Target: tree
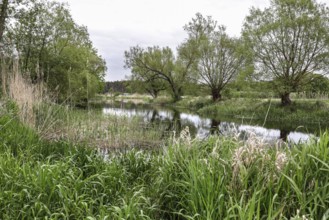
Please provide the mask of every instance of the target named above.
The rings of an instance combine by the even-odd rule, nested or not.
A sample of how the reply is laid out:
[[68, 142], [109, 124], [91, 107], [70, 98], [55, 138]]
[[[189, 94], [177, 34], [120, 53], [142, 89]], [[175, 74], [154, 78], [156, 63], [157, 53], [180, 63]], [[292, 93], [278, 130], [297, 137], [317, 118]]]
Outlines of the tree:
[[59, 101], [69, 101], [74, 103], [85, 102], [99, 92], [104, 91], [101, 87], [103, 80], [103, 75], [106, 68], [104, 60], [95, 53], [97, 52], [90, 49], [92, 48], [80, 47], [75, 44], [68, 44], [57, 57], [57, 55], [50, 56], [53, 58], [49, 64], [49, 68], [45, 75], [48, 88], [52, 91], [57, 92]]
[[315, 98], [317, 94], [318, 95], [322, 95], [327, 96], [329, 93], [329, 79], [326, 77], [322, 75], [318, 74], [309, 74], [309, 76], [306, 81], [310, 82], [305, 86], [301, 92], [305, 92], [307, 97], [311, 98]]
[[12, 43], [8, 46], [7, 50], [11, 50], [14, 46], [19, 52], [22, 72], [34, 83], [45, 82], [49, 90], [58, 94], [59, 101], [63, 101], [67, 100], [77, 102], [85, 101], [92, 97], [97, 92], [102, 90], [101, 86], [104, 79], [104, 74], [106, 70], [106, 65], [104, 59], [98, 55], [89, 38], [87, 27], [77, 25], [74, 21], [66, 5], [53, 1], [39, 0], [27, 1], [25, 6], [20, 8], [17, 12], [15, 18], [10, 23], [13, 25], [8, 26], [6, 36]]
[[244, 58], [242, 53], [239, 53], [239, 40], [231, 38], [225, 33], [225, 26], [218, 26], [216, 21], [215, 21], [210, 17], [204, 18], [201, 14], [197, 13], [195, 18], [187, 25], [185, 27], [189, 35], [189, 39], [187, 42], [191, 47], [196, 49], [198, 53], [196, 77], [199, 82], [206, 85], [210, 89], [213, 101], [217, 101], [221, 99], [223, 89], [231, 82], [235, 80], [240, 70], [244, 64]]
[[136, 75], [132, 77], [130, 83], [130, 87], [135, 91], [146, 92], [150, 95], [155, 99], [157, 98], [160, 92], [166, 90], [167, 88], [165, 83], [163, 79], [156, 77], [158, 76], [142, 76], [138, 75], [137, 77]]
[[308, 83], [306, 79], [309, 73], [324, 73], [329, 57], [329, 10], [322, 4], [315, 3], [315, 0], [272, 0], [270, 7], [263, 10], [252, 8], [249, 16], [247, 16], [244, 26], [243, 35], [254, 51], [253, 57], [255, 58], [255, 66], [257, 73], [261, 75], [261, 78], [272, 81], [281, 98], [281, 102], [283, 106], [291, 104], [290, 93], [298, 90], [303, 86]]
[[[187, 76], [192, 63], [192, 56], [190, 60], [186, 59], [181, 59], [180, 55], [176, 58], [172, 51], [169, 47], [162, 48], [155, 46], [144, 49], [138, 46], [134, 46], [136, 47], [131, 47], [129, 51], [125, 51], [125, 68], [130, 68], [134, 78], [135, 77], [150, 80], [156, 79], [157, 80], [161, 80], [166, 83], [174, 101], [180, 100], [183, 93], [183, 87], [184, 83], [187, 79]], [[179, 53], [183, 55], [183, 52]]]
[[7, 65], [5, 61], [6, 57], [10, 57], [13, 55], [11, 50], [11, 52], [7, 54], [6, 55], [4, 48], [5, 43], [3, 39], [4, 34], [6, 29], [8, 19], [14, 15], [15, 15], [15, 7], [16, 7], [23, 1], [21, 0], [12, 1], [6, 0], [1, 0], [0, 3], [0, 66], [2, 94], [2, 95], [6, 96], [7, 94], [6, 90], [7, 72]]
[[0, 9], [0, 45], [2, 44], [3, 32], [4, 34], [5, 27], [5, 23], [7, 18], [9, 1], [7, 0], [2, 0], [0, 6], [1, 6]]

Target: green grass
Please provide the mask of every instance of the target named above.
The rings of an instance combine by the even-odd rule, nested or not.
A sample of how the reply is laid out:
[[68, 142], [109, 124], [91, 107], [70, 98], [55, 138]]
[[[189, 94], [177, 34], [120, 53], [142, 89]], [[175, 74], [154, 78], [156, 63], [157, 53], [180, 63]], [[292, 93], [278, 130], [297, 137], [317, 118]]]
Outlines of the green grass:
[[278, 148], [271, 146], [254, 137], [245, 142], [241, 142], [233, 138], [211, 137], [207, 140], [191, 140], [186, 130], [176, 137], [168, 139], [168, 145], [155, 151], [131, 149], [118, 151], [109, 151], [107, 155], [103, 155], [95, 148], [65, 140], [51, 141], [42, 139], [35, 131], [19, 122], [14, 113], [0, 113], [0, 219], [201, 219], [327, 219], [329, 203], [329, 134], [322, 133], [319, 140], [286, 148]]
[[329, 105], [327, 101], [313, 100], [297, 100], [290, 106], [282, 107], [278, 99], [267, 100], [261, 99], [230, 99], [215, 104], [209, 105], [198, 110], [198, 112], [201, 116], [204, 115], [210, 116], [221, 119], [230, 118], [231, 120], [240, 121], [242, 120], [250, 122], [254, 121], [254, 123], [267, 125], [267, 127], [271, 127], [272, 124], [274, 128], [287, 128], [295, 130], [298, 125], [306, 126], [311, 131], [315, 131], [321, 128], [325, 129], [329, 124]]
[[175, 103], [170, 102], [170, 99], [163, 97], [154, 100], [150, 102], [144, 102], [153, 105], [162, 105], [182, 109], [186, 112], [196, 112], [201, 116], [222, 120], [231, 121], [239, 123], [243, 123], [247, 122], [251, 124], [262, 125], [268, 128], [279, 128], [285, 130], [296, 130], [297, 127], [304, 127], [304, 131], [313, 132], [317, 132], [322, 129], [325, 130], [329, 125], [329, 100], [320, 98], [313, 99], [297, 98], [301, 95], [296, 94], [292, 94], [293, 100], [293, 104], [285, 107], [281, 106], [280, 99], [276, 98], [267, 98], [247, 96], [246, 97], [232, 96], [236, 98], [229, 98], [225, 97], [221, 102], [213, 103], [210, 96], [199, 97], [189, 96], [185, 96], [179, 101]]
[[165, 143], [163, 137], [168, 135], [163, 126], [149, 123], [140, 117], [120, 116], [120, 117], [112, 114], [104, 115], [101, 108], [77, 109], [66, 106], [62, 106], [48, 103], [38, 107], [36, 111], [36, 122], [34, 127], [43, 138], [50, 140], [65, 140], [76, 143], [81, 143], [100, 148], [119, 148], [146, 147], [161, 146]]

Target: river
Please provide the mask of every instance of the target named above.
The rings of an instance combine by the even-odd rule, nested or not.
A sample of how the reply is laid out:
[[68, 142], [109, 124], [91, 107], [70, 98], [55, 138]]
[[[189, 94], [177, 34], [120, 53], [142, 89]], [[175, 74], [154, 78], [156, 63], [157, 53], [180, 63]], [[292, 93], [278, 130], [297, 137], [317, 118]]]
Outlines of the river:
[[280, 140], [291, 143], [299, 143], [308, 141], [311, 138], [316, 137], [312, 134], [304, 131], [300, 131], [297, 129], [303, 129], [299, 126], [296, 126], [296, 130], [291, 130], [275, 128], [271, 128], [246, 121], [236, 122], [236, 119], [228, 120], [230, 119], [221, 120], [212, 118], [202, 117], [196, 114], [183, 109], [167, 108], [159, 106], [144, 105], [122, 102], [107, 103], [103, 108], [103, 112], [105, 115], [109, 114], [113, 115], [130, 117], [137, 116], [142, 117], [146, 123], [156, 123], [164, 128], [163, 130], [167, 132], [174, 132], [178, 133], [187, 126], [188, 126], [192, 137], [201, 138], [206, 138], [211, 135], [237, 136], [242, 139], [246, 139], [251, 135], [255, 135], [269, 142]]

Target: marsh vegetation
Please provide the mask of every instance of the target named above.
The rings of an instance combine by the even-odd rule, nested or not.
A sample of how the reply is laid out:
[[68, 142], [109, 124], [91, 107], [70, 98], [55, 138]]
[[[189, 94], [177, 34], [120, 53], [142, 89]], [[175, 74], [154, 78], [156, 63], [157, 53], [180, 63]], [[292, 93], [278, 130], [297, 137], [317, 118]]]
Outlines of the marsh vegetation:
[[[144, 93], [133, 97], [118, 93], [106, 83], [111, 92], [111, 102], [123, 98], [139, 99], [139, 104], [119, 102], [120, 107], [107, 105], [108, 97], [95, 95], [103, 90], [106, 63], [93, 46], [86, 27], [76, 24], [65, 4], [47, 0], [17, 1], [2, 0], [0, 4], [0, 48], [1, 84], [0, 119], [0, 219], [237, 219], [329, 219], [329, 135], [327, 131], [329, 112], [328, 95], [329, 81], [326, 77], [329, 60], [329, 18], [328, 7], [313, 0], [273, 0], [268, 8], [263, 10], [252, 8], [245, 21], [241, 38], [232, 38], [225, 33], [226, 29], [215, 21], [198, 13], [184, 28], [188, 35], [175, 52], [170, 48], [134, 46], [125, 52], [125, 66], [132, 70], [131, 78], [119, 89]], [[290, 134], [302, 130], [308, 133], [306, 141], [287, 142]], [[256, 131], [274, 132], [265, 129], [277, 129], [275, 137], [269, 141], [267, 136], [258, 136]], [[145, 99], [146, 91], [152, 96]]]
[[0, 150], [1, 177], [0, 212], [3, 219], [20, 218], [24, 219], [35, 218], [67, 219], [65, 218], [126, 219], [261, 219], [267, 218], [284, 219], [327, 219], [329, 201], [328, 194], [328, 154], [329, 137], [326, 133], [321, 134], [320, 139], [306, 144], [295, 145], [290, 148], [269, 145], [255, 137], [242, 141], [234, 137], [226, 138], [213, 135], [204, 142], [190, 137], [189, 130], [185, 129], [178, 135], [169, 139], [167, 144], [160, 149], [127, 149], [123, 151], [108, 151], [105, 157], [95, 148], [81, 144], [75, 144], [64, 139], [56, 141], [45, 140], [9, 113], [1, 112]]

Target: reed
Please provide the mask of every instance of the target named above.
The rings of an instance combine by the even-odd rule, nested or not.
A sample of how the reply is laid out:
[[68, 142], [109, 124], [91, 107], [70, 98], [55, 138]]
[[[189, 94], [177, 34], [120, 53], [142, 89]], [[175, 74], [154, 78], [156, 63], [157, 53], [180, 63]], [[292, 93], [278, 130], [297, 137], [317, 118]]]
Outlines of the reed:
[[112, 148], [149, 147], [155, 145], [160, 146], [164, 143], [163, 140], [164, 132], [161, 126], [156, 127], [145, 122], [142, 118], [136, 117], [131, 118], [127, 117], [105, 116], [98, 110], [88, 108], [88, 111], [77, 109], [64, 103], [59, 104], [55, 103], [56, 95], [52, 95], [47, 92], [43, 83], [32, 84], [19, 70], [18, 61], [14, 59], [14, 66], [11, 71], [8, 81], [8, 89], [7, 87], [8, 96], [7, 100], [3, 101], [1, 105], [8, 105], [7, 110], [20, 119], [20, 121], [37, 131], [40, 137], [44, 139], [58, 141], [63, 139], [76, 143], [81, 143], [105, 149]]
[[[293, 146], [289, 148], [277, 145], [270, 145], [254, 136], [246, 142], [233, 137], [223, 137], [213, 136], [206, 140], [197, 140], [190, 137], [188, 128], [168, 139], [164, 147], [156, 151], [135, 148], [118, 151], [108, 151], [100, 153], [96, 148], [89, 147], [88, 143], [75, 143], [64, 138], [55, 141], [43, 139], [34, 129], [21, 123], [8, 109], [0, 115], [0, 219], [129, 219], [287, 219], [327, 219], [329, 203], [329, 136], [327, 132], [322, 133], [319, 138], [307, 143]], [[69, 116], [71, 122], [82, 123], [89, 118], [92, 123], [96, 116], [81, 115], [76, 112]], [[117, 126], [123, 119], [114, 117], [110, 119], [114, 127], [110, 128], [114, 134], [126, 132]]]

